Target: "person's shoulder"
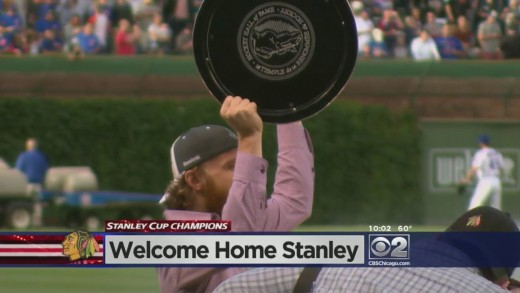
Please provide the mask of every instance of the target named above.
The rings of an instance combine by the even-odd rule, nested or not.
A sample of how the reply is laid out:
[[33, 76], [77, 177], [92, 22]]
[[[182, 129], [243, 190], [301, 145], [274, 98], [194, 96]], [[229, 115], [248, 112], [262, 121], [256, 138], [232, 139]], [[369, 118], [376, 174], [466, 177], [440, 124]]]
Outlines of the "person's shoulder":
[[501, 152], [495, 148], [488, 148], [490, 149], [490, 153], [491, 152], [501, 155]]
[[476, 151], [475, 156], [481, 156], [486, 154], [489, 150], [489, 148], [480, 148], [480, 149]]
[[428, 38], [425, 42], [426, 43], [430, 43], [435, 44], [435, 39], [432, 37]]
[[487, 150], [485, 149], [480, 149], [476, 152], [475, 153], [473, 157], [475, 163], [475, 161], [479, 161], [483, 160], [484, 157], [487, 156]]

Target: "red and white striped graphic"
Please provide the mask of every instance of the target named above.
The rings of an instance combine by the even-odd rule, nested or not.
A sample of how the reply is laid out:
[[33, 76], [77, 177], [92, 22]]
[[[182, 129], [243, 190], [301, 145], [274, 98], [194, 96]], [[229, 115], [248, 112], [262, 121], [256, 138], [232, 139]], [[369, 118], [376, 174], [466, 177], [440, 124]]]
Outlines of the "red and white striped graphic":
[[69, 233], [51, 233], [47, 234], [41, 233], [20, 233], [16, 234], [0, 233], [0, 266], [21, 265], [28, 266], [35, 265], [39, 266], [70, 265], [74, 266], [81, 265], [103, 265], [103, 236], [98, 234], [91, 234], [99, 245], [99, 251], [94, 253], [94, 255], [87, 259], [82, 259], [71, 261], [68, 256], [63, 255], [63, 242]]
[[[63, 246], [60, 244], [0, 244], [0, 257], [68, 257], [63, 255]], [[103, 245], [100, 245], [100, 251], [95, 253], [94, 257], [103, 257]]]

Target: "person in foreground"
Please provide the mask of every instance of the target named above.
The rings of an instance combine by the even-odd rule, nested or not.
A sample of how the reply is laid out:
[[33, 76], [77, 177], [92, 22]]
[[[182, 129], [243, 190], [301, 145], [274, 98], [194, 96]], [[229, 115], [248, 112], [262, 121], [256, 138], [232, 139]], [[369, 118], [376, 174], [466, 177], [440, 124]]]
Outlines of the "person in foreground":
[[[456, 242], [454, 237], [445, 236], [451, 233], [442, 233], [438, 239], [433, 240], [421, 240], [412, 244], [411, 249], [415, 259], [420, 267], [364, 267], [322, 268], [317, 275], [315, 282], [308, 282], [309, 286], [295, 289], [296, 283], [302, 281], [299, 278], [304, 268], [262, 268], [249, 271], [236, 276], [224, 282], [215, 289], [214, 293], [231, 293], [246, 292], [250, 293], [313, 292], [325, 293], [332, 292], [367, 293], [383, 292], [388, 293], [453, 292], [479, 292], [484, 293], [517, 291], [518, 282], [510, 278], [514, 268], [478, 268], [473, 264], [474, 258], [490, 257], [496, 260], [505, 255], [492, 249], [486, 243], [472, 243], [482, 251], [482, 255], [475, 256], [465, 253], [467, 244], [461, 245]], [[447, 232], [519, 232], [518, 227], [508, 214], [491, 207], [483, 206], [468, 211], [461, 216], [448, 227]], [[518, 263], [520, 259], [519, 253], [511, 253], [514, 262]]]
[[[288, 231], [295, 228], [311, 215], [314, 187], [314, 167], [313, 152], [310, 137], [300, 122], [277, 125], [278, 153], [274, 187], [270, 199], [266, 198], [266, 179], [268, 163], [262, 156], [262, 143], [263, 123], [257, 112], [256, 104], [246, 99], [228, 96], [221, 106], [220, 115], [231, 127], [235, 132], [225, 127], [216, 125], [204, 125], [192, 128], [180, 135], [174, 142], [171, 148], [173, 179], [161, 201], [166, 207], [164, 215], [167, 220], [209, 220], [214, 219], [231, 220], [232, 231]], [[245, 270], [241, 268], [181, 268], [161, 267], [157, 269], [161, 292], [211, 292], [224, 280]]]

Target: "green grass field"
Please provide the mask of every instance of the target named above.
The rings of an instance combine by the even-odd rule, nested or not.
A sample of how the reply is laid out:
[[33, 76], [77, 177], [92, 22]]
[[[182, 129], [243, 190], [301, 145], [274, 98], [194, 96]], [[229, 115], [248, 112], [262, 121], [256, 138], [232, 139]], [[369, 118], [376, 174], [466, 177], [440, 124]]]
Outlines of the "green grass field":
[[[120, 292], [129, 293], [138, 293], [159, 292], [158, 282], [154, 268], [107, 268], [105, 269], [95, 268], [0, 268], [0, 292], [5, 293], [29, 293], [38, 292], [63, 293], [67, 292], [82, 293], [116, 293]], [[296, 231], [336, 232], [340, 231], [359, 232], [367, 232], [369, 228], [367, 224], [366, 226], [303, 226]], [[441, 231], [443, 227], [435, 226], [414, 226], [411, 231], [418, 232]], [[516, 278], [520, 278], [520, 271], [517, 270]]]
[[158, 282], [154, 268], [109, 268], [105, 269], [93, 268], [4, 268], [0, 270], [0, 292], [7, 293], [31, 293], [35, 292], [66, 293], [72, 292], [77, 293], [116, 293], [120, 292], [129, 293], [159, 292]]

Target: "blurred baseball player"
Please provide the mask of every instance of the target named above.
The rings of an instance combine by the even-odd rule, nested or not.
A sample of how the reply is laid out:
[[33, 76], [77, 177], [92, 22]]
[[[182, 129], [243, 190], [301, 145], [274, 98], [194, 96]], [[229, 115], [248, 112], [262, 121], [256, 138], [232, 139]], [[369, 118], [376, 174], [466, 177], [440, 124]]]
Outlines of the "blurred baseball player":
[[504, 166], [502, 154], [493, 148], [490, 147], [490, 139], [488, 135], [481, 135], [479, 138], [479, 142], [480, 150], [474, 155], [471, 167], [461, 182], [468, 185], [475, 174], [478, 176], [478, 182], [469, 204], [468, 209], [471, 209], [484, 204], [491, 196], [490, 205], [498, 209], [501, 209], [501, 186], [500, 173]]

